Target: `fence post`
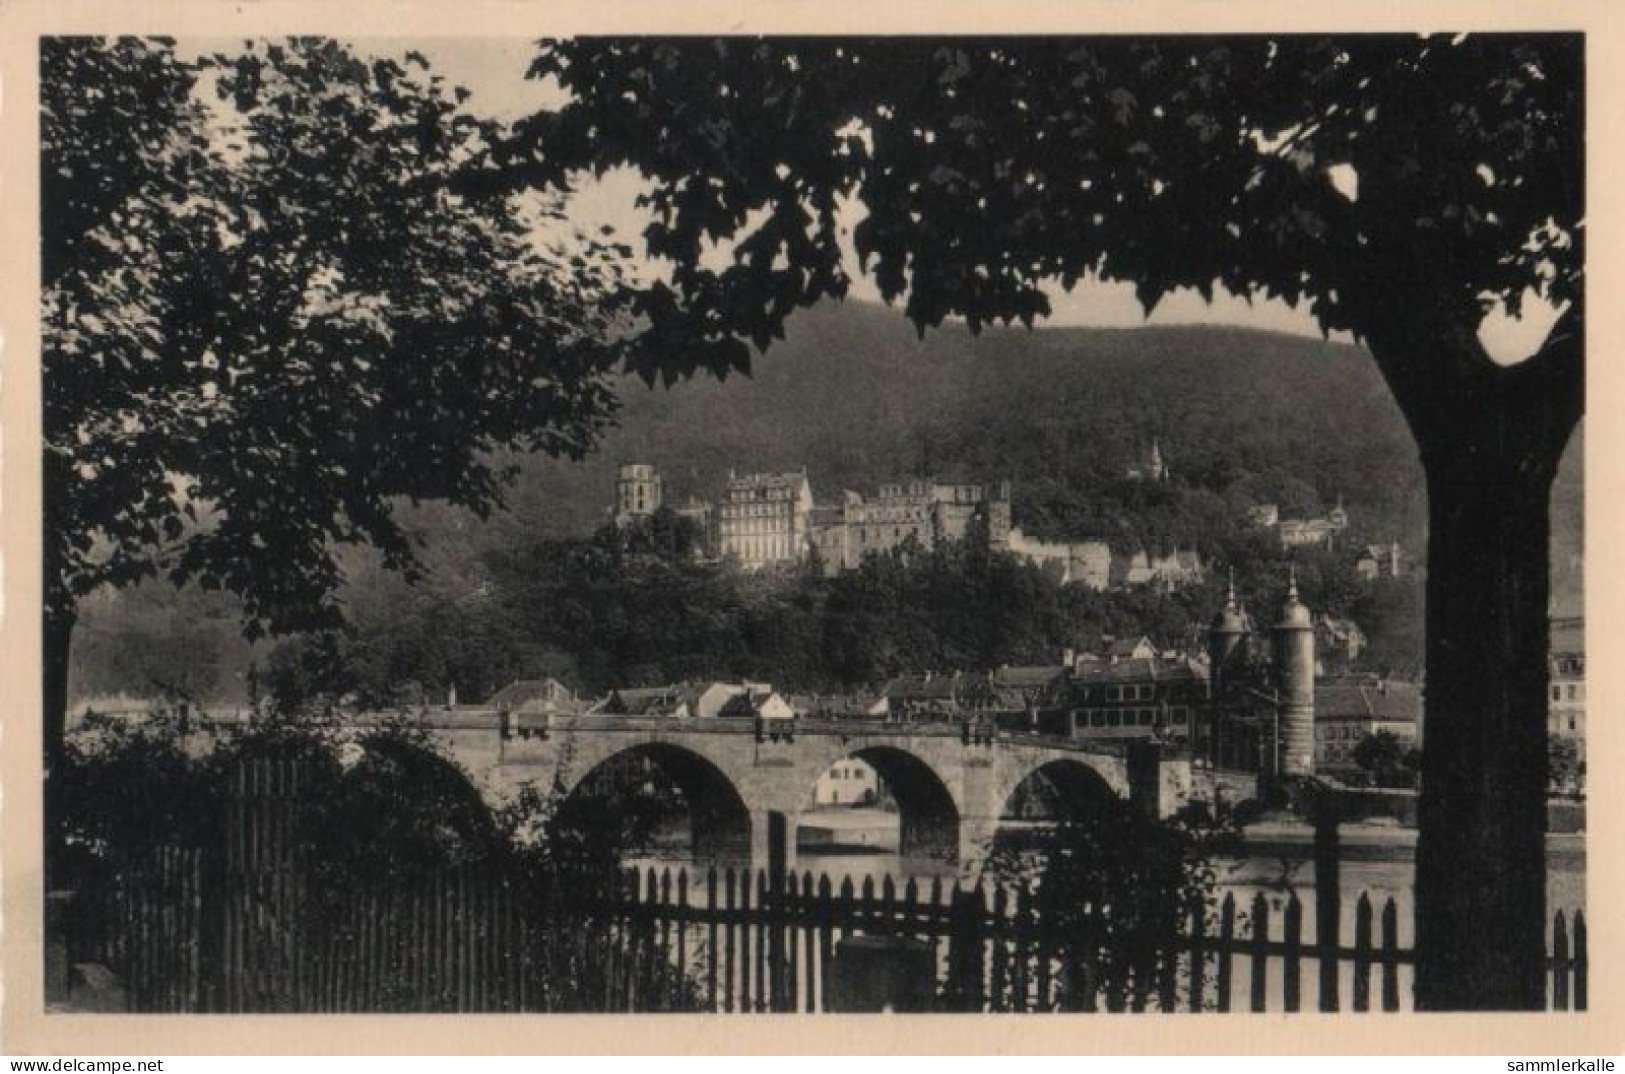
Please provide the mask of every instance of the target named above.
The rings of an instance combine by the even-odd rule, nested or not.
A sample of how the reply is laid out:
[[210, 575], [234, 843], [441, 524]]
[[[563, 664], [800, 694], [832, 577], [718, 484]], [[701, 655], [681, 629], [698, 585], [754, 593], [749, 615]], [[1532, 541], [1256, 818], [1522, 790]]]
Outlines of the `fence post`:
[[716, 867], [714, 863], [708, 868], [706, 882], [706, 949], [708, 1013], [716, 1013], [719, 1009], [718, 976], [718, 923], [717, 872]]
[[750, 1014], [754, 1008], [752, 997], [752, 934], [751, 891], [752, 870], [747, 867], [740, 872], [738, 879], [739, 909], [739, 1011]]
[[1354, 971], [1353, 976], [1353, 1009], [1357, 1012], [1367, 1012], [1370, 1008], [1370, 981], [1373, 913], [1368, 894], [1362, 891], [1356, 906]]
[[789, 871], [785, 878], [785, 888], [780, 910], [781, 929], [783, 934], [783, 1004], [779, 1009], [785, 1013], [796, 1013], [799, 1005], [798, 986], [798, 965], [799, 931], [797, 927], [797, 908], [800, 904], [798, 879], [794, 871]]
[[802, 956], [804, 971], [803, 1001], [805, 1013], [817, 1013], [819, 990], [821, 984], [822, 972], [818, 951], [818, 927], [820, 904], [815, 898], [815, 884], [811, 870], [804, 870], [802, 876], [802, 899], [800, 916]]
[[1552, 969], [1552, 990], [1551, 1009], [1559, 1011], [1567, 1011], [1569, 1006], [1569, 946], [1566, 923], [1563, 913], [1559, 909], [1554, 918], [1553, 928]]
[[995, 887], [992, 905], [991, 940], [991, 978], [987, 996], [991, 1010], [995, 1012], [1003, 1012], [1010, 1009], [1007, 998], [1010, 973], [1008, 936], [1009, 928], [1009, 897], [1007, 888], [1001, 885]]
[[722, 979], [724, 1011], [731, 1012], [735, 1009], [734, 970], [737, 960], [736, 878], [734, 868], [730, 865], [726, 871], [724, 889], [726, 923], [724, 928], [725, 952]]
[[1191, 924], [1189, 940], [1190, 976], [1190, 993], [1188, 999], [1188, 1010], [1196, 1014], [1202, 1011], [1205, 998], [1206, 953], [1205, 920], [1205, 905], [1191, 908], [1189, 919]]
[[1234, 938], [1235, 907], [1233, 893], [1226, 892], [1221, 908], [1219, 941], [1217, 953], [1218, 963], [1216, 984], [1217, 988], [1217, 1010], [1223, 1014], [1231, 1011], [1232, 969]]
[[950, 906], [949, 973], [945, 997], [947, 1009], [957, 1012], [980, 1012], [983, 1007], [981, 954], [984, 940], [982, 927], [986, 914], [985, 894], [980, 885], [970, 891], [954, 887]]
[[1016, 912], [1013, 949], [1015, 962], [1013, 969], [1011, 1010], [1018, 1013], [1026, 1013], [1031, 1009], [1029, 996], [1030, 976], [1028, 960], [1031, 953], [1031, 940], [1033, 920], [1033, 902], [1030, 887], [1024, 882], [1018, 887], [1015, 900]]
[[1289, 895], [1284, 918], [1284, 1009], [1290, 1013], [1300, 1010], [1300, 973], [1302, 918], [1302, 904], [1294, 892]]
[[774, 901], [771, 897], [769, 880], [765, 872], [758, 870], [756, 875], [758, 928], [756, 948], [756, 1000], [754, 1011], [765, 1012], [776, 1010], [774, 1003], [774, 990], [777, 986], [777, 971], [771, 952], [777, 931], [772, 918]]
[[786, 929], [784, 909], [785, 881], [788, 858], [788, 818], [782, 811], [768, 812], [768, 897], [762, 901], [768, 938], [767, 958], [769, 970], [768, 1004], [772, 1012], [783, 1012], [789, 1009], [785, 961], [785, 935]]
[[836, 902], [831, 883], [827, 874], [820, 874], [818, 882], [818, 985], [819, 991], [817, 1007], [820, 1012], [830, 1011], [830, 978], [833, 967], [834, 949], [834, 930], [836, 926]]
[[1587, 929], [1583, 912], [1576, 909], [1574, 920], [1574, 997], [1574, 1010], [1584, 1012], [1587, 1008], [1588, 972]]
[[1255, 1013], [1265, 1012], [1267, 1005], [1268, 949], [1270, 926], [1270, 908], [1265, 895], [1261, 892], [1255, 895], [1251, 912], [1251, 935], [1250, 1010]]
[[1320, 1012], [1335, 1012], [1339, 1008], [1338, 985], [1338, 950], [1340, 943], [1339, 821], [1336, 800], [1329, 793], [1318, 795], [1314, 807], [1314, 855], [1316, 922], [1315, 942], [1320, 951], [1318, 1000]]
[[1397, 908], [1393, 898], [1389, 897], [1386, 901], [1382, 915], [1383, 952], [1382, 997], [1383, 1011], [1390, 1012], [1399, 1010], [1398, 981], [1398, 928]]

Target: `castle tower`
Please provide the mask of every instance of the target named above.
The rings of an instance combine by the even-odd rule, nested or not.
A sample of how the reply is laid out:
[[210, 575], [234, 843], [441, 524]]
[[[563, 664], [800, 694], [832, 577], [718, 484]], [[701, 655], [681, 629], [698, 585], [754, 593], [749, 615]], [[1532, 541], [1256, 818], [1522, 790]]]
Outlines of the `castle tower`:
[[1294, 567], [1291, 574], [1288, 593], [1277, 622], [1273, 628], [1275, 683], [1279, 697], [1278, 740], [1270, 766], [1278, 765], [1277, 776], [1308, 776], [1314, 773], [1314, 700], [1315, 666], [1313, 623], [1310, 611], [1299, 599]]
[[652, 514], [662, 506], [663, 488], [662, 479], [654, 465], [642, 463], [624, 463], [619, 466], [617, 480], [616, 513], [617, 523], [623, 525], [632, 518], [645, 517]]

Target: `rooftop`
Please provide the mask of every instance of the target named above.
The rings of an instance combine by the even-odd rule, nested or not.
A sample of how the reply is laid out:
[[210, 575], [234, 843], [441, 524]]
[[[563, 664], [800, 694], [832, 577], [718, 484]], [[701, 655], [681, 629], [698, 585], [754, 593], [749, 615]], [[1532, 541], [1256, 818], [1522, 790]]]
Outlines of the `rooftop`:
[[1416, 683], [1371, 675], [1362, 675], [1323, 679], [1317, 682], [1315, 690], [1315, 711], [1317, 719], [1365, 718], [1404, 721], [1421, 720], [1423, 709], [1421, 689]]
[[768, 472], [731, 476], [728, 483], [729, 488], [774, 488], [795, 487], [807, 480], [807, 475], [799, 470], [790, 472]]

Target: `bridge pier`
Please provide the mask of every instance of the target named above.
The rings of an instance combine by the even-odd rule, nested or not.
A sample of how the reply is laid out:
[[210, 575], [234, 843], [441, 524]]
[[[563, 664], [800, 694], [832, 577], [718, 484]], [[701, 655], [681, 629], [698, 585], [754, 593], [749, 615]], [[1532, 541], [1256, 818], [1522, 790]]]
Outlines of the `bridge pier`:
[[781, 813], [785, 818], [784, 869], [794, 871], [797, 867], [797, 835], [801, 813], [782, 810], [761, 809], [750, 812], [750, 840], [748, 866], [753, 869], [767, 869], [774, 865], [772, 841], [772, 817], [774, 813]]
[[971, 816], [961, 818], [958, 831], [957, 858], [960, 875], [973, 882], [979, 878], [987, 865], [993, 850], [1001, 819], [996, 816]]

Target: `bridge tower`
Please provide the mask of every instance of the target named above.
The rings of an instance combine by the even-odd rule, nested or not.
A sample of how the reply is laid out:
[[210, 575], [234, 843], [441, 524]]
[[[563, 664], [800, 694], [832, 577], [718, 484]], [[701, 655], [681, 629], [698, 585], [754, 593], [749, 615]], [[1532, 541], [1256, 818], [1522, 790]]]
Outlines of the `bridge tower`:
[[1273, 631], [1276, 686], [1279, 698], [1278, 739], [1274, 753], [1279, 767], [1278, 776], [1311, 776], [1314, 771], [1314, 694], [1315, 664], [1313, 622], [1309, 609], [1300, 601], [1294, 568], [1290, 576], [1289, 589]]
[[1209, 633], [1209, 647], [1211, 696], [1216, 700], [1224, 698], [1231, 683], [1233, 674], [1246, 662], [1247, 625], [1237, 602], [1232, 569], [1223, 608], [1213, 619]]

